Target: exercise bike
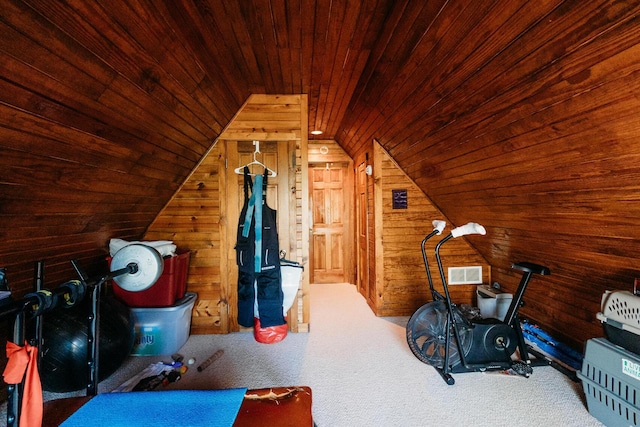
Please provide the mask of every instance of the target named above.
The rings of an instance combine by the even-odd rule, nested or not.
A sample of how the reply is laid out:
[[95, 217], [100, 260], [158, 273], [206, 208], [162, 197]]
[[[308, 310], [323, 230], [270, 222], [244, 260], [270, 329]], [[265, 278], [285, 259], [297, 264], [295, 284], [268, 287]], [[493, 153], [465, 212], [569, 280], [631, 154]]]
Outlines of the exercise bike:
[[[511, 370], [520, 375], [527, 377], [532, 374], [532, 365], [518, 317], [518, 311], [521, 305], [524, 293], [533, 274], [550, 275], [550, 270], [546, 267], [526, 262], [514, 263], [511, 267], [522, 272], [522, 278], [503, 321], [493, 318], [477, 318], [472, 315], [463, 313], [459, 307], [451, 301], [448, 287], [439, 253], [441, 246], [453, 238], [475, 234], [486, 235], [484, 227], [476, 223], [470, 223], [454, 229], [436, 245], [435, 255], [443, 287], [444, 295], [435, 289], [429, 268], [425, 247], [427, 240], [436, 235], [440, 235], [446, 226], [445, 221], [433, 221], [434, 230], [425, 237], [421, 243], [422, 253], [433, 301], [422, 306], [412, 315], [406, 326], [407, 342], [414, 355], [421, 361], [434, 367], [449, 386], [455, 383], [452, 373], [479, 372], [494, 370]], [[513, 358], [516, 349], [519, 350], [520, 359]]]

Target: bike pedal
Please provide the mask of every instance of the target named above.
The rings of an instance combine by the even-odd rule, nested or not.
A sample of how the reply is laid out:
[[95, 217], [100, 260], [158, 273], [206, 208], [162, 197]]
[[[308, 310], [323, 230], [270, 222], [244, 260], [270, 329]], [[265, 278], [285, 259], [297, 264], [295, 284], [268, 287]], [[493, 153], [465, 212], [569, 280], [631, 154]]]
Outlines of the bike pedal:
[[512, 369], [519, 375], [527, 377], [531, 375], [533, 373], [533, 369], [530, 365], [523, 362], [516, 362], [512, 364]]

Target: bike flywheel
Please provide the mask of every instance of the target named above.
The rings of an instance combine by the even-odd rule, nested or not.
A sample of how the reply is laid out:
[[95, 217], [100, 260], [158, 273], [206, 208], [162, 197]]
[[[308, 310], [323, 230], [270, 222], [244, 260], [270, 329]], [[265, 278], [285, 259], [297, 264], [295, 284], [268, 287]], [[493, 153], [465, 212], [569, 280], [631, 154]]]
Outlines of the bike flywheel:
[[[452, 324], [447, 332], [447, 308], [444, 301], [438, 300], [424, 305], [417, 310], [408, 321], [406, 328], [407, 340], [409, 347], [415, 356], [422, 362], [443, 369], [445, 356], [446, 334], [450, 334], [449, 343], [449, 365], [453, 366], [459, 362], [460, 358]], [[463, 320], [460, 312], [456, 310], [454, 315], [459, 327], [459, 334], [463, 351], [466, 356], [471, 348], [471, 335], [472, 331]]]

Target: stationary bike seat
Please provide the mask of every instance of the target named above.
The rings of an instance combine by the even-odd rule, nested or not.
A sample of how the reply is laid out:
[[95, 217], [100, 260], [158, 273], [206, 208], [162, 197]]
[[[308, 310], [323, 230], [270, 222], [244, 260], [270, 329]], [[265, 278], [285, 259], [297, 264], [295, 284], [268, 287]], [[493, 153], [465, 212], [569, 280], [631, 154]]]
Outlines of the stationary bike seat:
[[546, 267], [537, 264], [526, 262], [521, 262], [517, 263], [513, 263], [511, 266], [512, 268], [523, 271], [537, 274], [542, 275], [550, 275], [550, 269]]

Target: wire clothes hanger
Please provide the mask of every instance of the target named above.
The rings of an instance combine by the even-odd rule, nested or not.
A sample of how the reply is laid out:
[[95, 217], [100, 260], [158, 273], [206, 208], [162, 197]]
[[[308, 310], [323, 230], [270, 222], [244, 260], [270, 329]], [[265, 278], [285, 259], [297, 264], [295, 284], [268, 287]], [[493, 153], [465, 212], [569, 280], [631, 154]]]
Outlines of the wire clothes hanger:
[[[256, 159], [257, 153], [260, 153], [259, 144], [261, 143], [258, 141], [253, 141], [253, 144], [256, 148], [253, 154], [253, 161], [246, 164], [235, 169], [234, 172], [237, 174], [244, 174], [244, 168], [249, 166], [256, 165], [263, 167], [268, 173], [268, 177], [276, 177], [277, 173]], [[254, 176], [258, 174], [251, 173], [250, 175]]]

